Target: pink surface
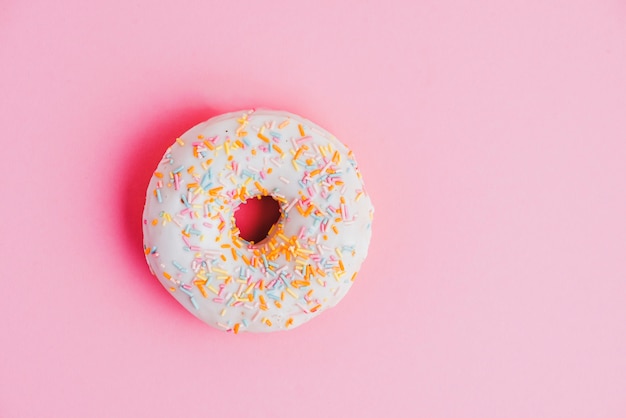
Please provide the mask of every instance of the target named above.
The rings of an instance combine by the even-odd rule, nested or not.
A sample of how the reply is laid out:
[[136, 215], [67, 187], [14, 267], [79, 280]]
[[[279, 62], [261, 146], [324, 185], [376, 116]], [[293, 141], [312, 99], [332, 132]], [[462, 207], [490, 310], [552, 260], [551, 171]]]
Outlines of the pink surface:
[[[621, 1], [465, 1], [303, 2], [269, 0], [250, 7], [239, 2], [70, 1], [5, 1], [0, 8], [0, 136], [2, 143], [0, 229], [1, 278], [0, 417], [164, 416], [301, 417], [626, 417], [626, 7]], [[254, 106], [287, 109], [312, 119], [341, 137], [355, 152], [377, 210], [370, 253], [351, 292], [339, 306], [294, 331], [270, 335], [228, 335], [209, 328], [191, 316], [150, 275], [142, 254], [141, 211], [149, 175], [168, 144], [188, 127], [218, 113]]]

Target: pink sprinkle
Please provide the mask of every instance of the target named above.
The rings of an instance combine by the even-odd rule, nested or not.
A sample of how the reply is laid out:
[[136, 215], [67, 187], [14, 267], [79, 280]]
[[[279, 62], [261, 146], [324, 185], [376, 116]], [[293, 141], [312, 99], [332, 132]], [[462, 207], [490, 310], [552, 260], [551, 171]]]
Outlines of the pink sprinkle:
[[213, 298], [213, 300], [212, 298], [213, 302], [219, 303], [223, 303], [224, 301], [224, 299], [222, 298]]
[[313, 139], [311, 136], [306, 136], [296, 140], [296, 143], [300, 144], [300, 143]]

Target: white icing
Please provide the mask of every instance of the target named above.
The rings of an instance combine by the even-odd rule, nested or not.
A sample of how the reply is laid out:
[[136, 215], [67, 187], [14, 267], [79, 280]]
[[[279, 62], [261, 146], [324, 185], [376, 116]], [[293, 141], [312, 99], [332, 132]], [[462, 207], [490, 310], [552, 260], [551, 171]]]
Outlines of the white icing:
[[[366, 255], [371, 236], [372, 205], [351, 152], [331, 134], [309, 121], [291, 113], [261, 109], [224, 114], [197, 125], [180, 137], [166, 152], [149, 184], [143, 218], [144, 245], [150, 270], [182, 305], [205, 323], [225, 331], [265, 332], [297, 327], [340, 301], [348, 291]], [[280, 202], [282, 215], [266, 240], [252, 246], [238, 236], [233, 215], [235, 208], [249, 197], [270, 194]]]

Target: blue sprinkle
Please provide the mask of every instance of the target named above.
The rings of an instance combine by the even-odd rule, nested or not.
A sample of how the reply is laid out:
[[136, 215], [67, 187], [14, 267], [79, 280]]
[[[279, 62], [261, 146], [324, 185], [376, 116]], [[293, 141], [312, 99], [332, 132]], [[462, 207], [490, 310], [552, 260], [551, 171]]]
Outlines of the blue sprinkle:
[[279, 138], [279, 139], [281, 138], [281, 134], [279, 132], [273, 131], [269, 131], [269, 132], [272, 137]]
[[244, 318], [242, 318], [242, 324], [246, 327], [248, 327], [248, 321]]
[[181, 287], [178, 288], [181, 290], [181, 291], [189, 296], [193, 296], [193, 293], [187, 289], [181, 286]]
[[161, 194], [160, 189], [157, 188], [156, 191], [157, 199], [159, 203], [162, 203], [162, 198]]
[[186, 272], [189, 271], [180, 264], [178, 262], [174, 260], [172, 263], [178, 270], [184, 273], [188, 273]]
[[191, 207], [188, 202], [186, 197], [183, 193], [183, 195], [181, 195], [181, 199], [186, 207], [189, 208]]
[[199, 307], [196, 301], [193, 297], [190, 297], [190, 300], [192, 304], [196, 310], [199, 310]]
[[178, 174], [180, 172], [184, 169], [184, 167], [182, 164], [181, 166], [174, 170], [173, 171], [174, 174]]

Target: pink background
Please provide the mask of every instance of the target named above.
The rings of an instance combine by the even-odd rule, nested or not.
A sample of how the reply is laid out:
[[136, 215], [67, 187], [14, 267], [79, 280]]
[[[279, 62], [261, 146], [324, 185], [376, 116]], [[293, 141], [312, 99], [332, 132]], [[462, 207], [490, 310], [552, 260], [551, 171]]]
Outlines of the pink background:
[[[1, 143], [0, 272], [0, 417], [163, 416], [294, 417], [626, 417], [626, 4], [621, 1], [318, 1], [270, 0], [252, 5], [237, 1], [4, 1], [0, 7], [0, 139]], [[187, 313], [150, 275], [143, 257], [140, 219], [146, 186], [152, 169], [173, 138], [194, 124], [222, 112], [257, 106], [286, 109], [310, 118], [335, 133], [354, 149], [377, 210], [370, 253], [351, 292], [339, 306], [295, 331], [270, 335], [228, 335], [207, 327]]]

